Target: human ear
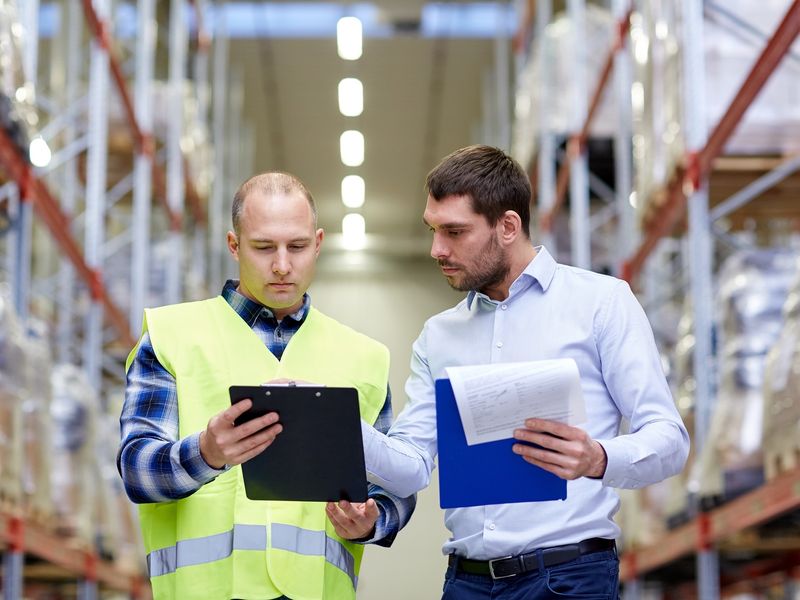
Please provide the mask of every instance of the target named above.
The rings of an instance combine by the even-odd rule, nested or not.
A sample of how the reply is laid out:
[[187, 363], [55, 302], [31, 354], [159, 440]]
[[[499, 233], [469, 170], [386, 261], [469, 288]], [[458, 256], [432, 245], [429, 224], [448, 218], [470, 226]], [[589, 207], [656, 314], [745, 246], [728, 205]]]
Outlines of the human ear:
[[324, 238], [324, 230], [320, 227], [315, 233], [315, 257], [318, 257], [321, 249], [321, 245]]
[[227, 246], [229, 251], [234, 259], [238, 261], [238, 257], [239, 243], [238, 238], [232, 230], [227, 233]]
[[508, 210], [501, 216], [499, 222], [501, 239], [507, 243], [512, 243], [519, 235], [521, 231], [521, 219], [516, 211]]

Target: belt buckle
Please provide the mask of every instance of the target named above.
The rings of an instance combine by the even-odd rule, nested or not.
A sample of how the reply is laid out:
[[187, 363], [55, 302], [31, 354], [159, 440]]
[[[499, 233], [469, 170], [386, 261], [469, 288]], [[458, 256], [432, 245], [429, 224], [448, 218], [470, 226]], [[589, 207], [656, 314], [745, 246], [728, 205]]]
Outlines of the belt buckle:
[[503, 579], [517, 576], [519, 573], [513, 573], [506, 575], [496, 575], [494, 569], [494, 563], [497, 562], [513, 558], [513, 555], [509, 555], [506, 556], [488, 560], [490, 574], [493, 580]]

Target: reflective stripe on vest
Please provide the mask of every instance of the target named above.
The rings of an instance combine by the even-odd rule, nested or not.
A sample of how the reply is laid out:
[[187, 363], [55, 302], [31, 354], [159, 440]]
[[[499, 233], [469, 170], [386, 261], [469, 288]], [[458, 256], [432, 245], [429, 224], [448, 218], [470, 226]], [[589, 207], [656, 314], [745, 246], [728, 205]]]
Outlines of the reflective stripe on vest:
[[[176, 545], [152, 551], [147, 556], [147, 564], [150, 578], [173, 573], [179, 568], [213, 562], [227, 558], [235, 550], [267, 551], [266, 525], [234, 525], [234, 530], [209, 536], [179, 541]], [[272, 547], [278, 549], [311, 556], [324, 556], [327, 562], [346, 573], [350, 578], [355, 589], [357, 583], [354, 558], [342, 544], [322, 531], [309, 530], [285, 524], [272, 524]]]

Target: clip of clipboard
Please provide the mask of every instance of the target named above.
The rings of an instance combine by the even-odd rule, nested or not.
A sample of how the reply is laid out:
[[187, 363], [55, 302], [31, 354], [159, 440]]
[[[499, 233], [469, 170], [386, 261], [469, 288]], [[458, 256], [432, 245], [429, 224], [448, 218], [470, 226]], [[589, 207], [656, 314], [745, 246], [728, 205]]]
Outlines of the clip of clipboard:
[[511, 450], [516, 440], [508, 439], [468, 446], [465, 436], [452, 387], [449, 379], [437, 379], [435, 385], [437, 422], [440, 505], [442, 509], [497, 504], [559, 500], [567, 498], [567, 482], [555, 475], [527, 462]]
[[277, 412], [284, 429], [266, 450], [241, 465], [247, 498], [254, 500], [315, 501], [320, 502], [346, 500], [354, 502], [365, 502], [367, 498], [367, 483], [361, 431], [358, 395], [356, 388], [345, 388], [314, 386], [230, 386], [231, 403], [250, 397], [254, 405], [237, 420], [237, 424], [271, 412]]

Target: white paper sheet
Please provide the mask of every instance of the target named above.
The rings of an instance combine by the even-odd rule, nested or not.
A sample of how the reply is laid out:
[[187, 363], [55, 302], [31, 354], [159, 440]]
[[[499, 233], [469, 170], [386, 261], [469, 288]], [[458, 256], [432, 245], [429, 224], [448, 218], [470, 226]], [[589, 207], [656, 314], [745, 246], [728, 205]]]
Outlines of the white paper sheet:
[[456, 367], [446, 368], [452, 386], [468, 445], [512, 438], [514, 429], [522, 427], [526, 418], [541, 418], [576, 425], [586, 421], [585, 408], [577, 365], [573, 359], [556, 359], [551, 360]]

